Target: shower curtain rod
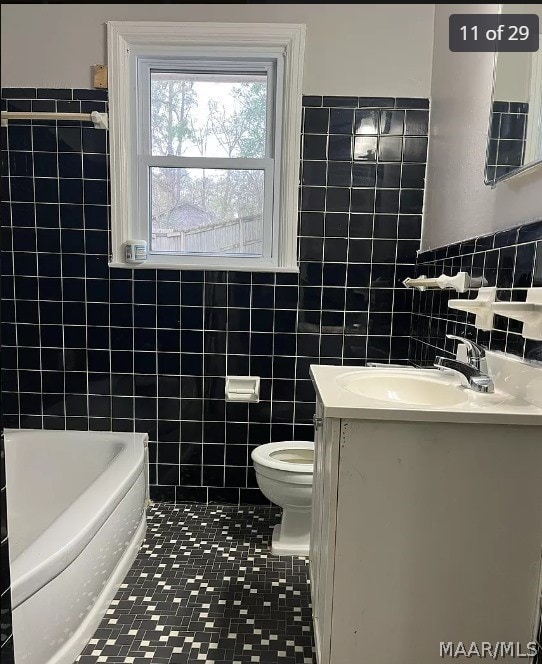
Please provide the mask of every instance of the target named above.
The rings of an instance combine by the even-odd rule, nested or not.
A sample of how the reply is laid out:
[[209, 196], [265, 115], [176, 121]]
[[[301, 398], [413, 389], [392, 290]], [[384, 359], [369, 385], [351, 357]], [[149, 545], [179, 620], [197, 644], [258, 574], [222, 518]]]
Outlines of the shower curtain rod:
[[2, 125], [4, 125], [10, 120], [21, 120], [25, 119], [36, 120], [61, 120], [88, 121], [93, 122], [95, 129], [108, 129], [108, 114], [95, 111], [88, 113], [35, 112], [20, 112], [2, 111], [1, 114]]

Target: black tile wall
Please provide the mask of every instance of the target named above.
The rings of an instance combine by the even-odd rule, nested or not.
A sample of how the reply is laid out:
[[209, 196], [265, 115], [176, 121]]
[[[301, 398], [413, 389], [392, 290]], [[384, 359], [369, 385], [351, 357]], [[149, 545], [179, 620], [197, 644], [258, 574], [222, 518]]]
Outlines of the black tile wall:
[[486, 171], [486, 179], [492, 182], [500, 178], [523, 164], [526, 142], [529, 104], [524, 102], [493, 101], [489, 137]]
[[[299, 229], [300, 274], [109, 269], [107, 134], [81, 122], [13, 122], [3, 131], [4, 271], [2, 290], [6, 308], [3, 357], [5, 416], [8, 426], [82, 430], [147, 431], [150, 436], [152, 495], [155, 499], [260, 503], [249, 452], [258, 444], [287, 439], [311, 439], [315, 396], [309, 376], [310, 363], [363, 364], [368, 360], [407, 362], [413, 292], [400, 286], [403, 279], [413, 273], [420, 236], [429, 107], [427, 99], [332, 97], [304, 97]], [[100, 91], [4, 89], [4, 108], [41, 108], [105, 110], [105, 95]], [[224, 402], [225, 375], [260, 375], [262, 400], [256, 405]]]
[[[443, 273], [454, 274], [461, 270], [466, 271], [473, 277], [484, 277], [486, 286], [497, 286], [497, 299], [504, 301], [525, 301], [528, 287], [542, 287], [542, 221], [537, 221], [493, 234], [478, 237], [422, 253], [418, 256], [417, 274], [436, 277]], [[469, 338], [492, 350], [505, 352], [535, 361], [542, 361], [542, 342], [524, 339], [521, 335], [522, 327], [520, 322], [496, 315], [494, 319], [495, 329], [487, 332], [474, 328], [474, 314], [449, 309], [448, 300], [459, 295], [454, 290], [428, 290], [423, 292], [416, 291], [414, 295], [410, 357], [413, 362], [420, 365], [429, 365], [433, 363], [436, 355], [454, 355], [455, 343], [446, 339], [446, 334], [453, 334]], [[458, 297], [476, 298], [477, 291], [473, 290]]]

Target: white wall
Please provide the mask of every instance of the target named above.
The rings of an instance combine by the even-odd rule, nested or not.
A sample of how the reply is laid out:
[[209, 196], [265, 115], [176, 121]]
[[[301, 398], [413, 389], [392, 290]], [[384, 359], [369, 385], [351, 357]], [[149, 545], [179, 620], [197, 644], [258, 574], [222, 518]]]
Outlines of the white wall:
[[528, 101], [530, 88], [530, 72], [532, 56], [530, 52], [519, 53], [505, 52], [498, 53], [498, 73], [495, 83], [495, 99], [505, 101]]
[[447, 4], [436, 5], [431, 96], [432, 100], [430, 137], [422, 246], [427, 249], [503, 229], [542, 217], [542, 167], [534, 171], [500, 183], [493, 189], [484, 184], [485, 153], [491, 97], [493, 58], [492, 53], [452, 53], [448, 47], [448, 21], [450, 13], [487, 13], [496, 11], [497, 4]]
[[430, 89], [434, 5], [412, 4], [403, 5], [355, 4], [270, 4], [264, 5], [220, 4], [1, 4], [1, 69], [2, 87], [91, 87], [90, 66], [106, 62], [105, 22], [109, 20], [151, 20], [306, 23], [307, 27], [306, 65], [303, 92], [308, 94], [387, 96], [428, 96]]

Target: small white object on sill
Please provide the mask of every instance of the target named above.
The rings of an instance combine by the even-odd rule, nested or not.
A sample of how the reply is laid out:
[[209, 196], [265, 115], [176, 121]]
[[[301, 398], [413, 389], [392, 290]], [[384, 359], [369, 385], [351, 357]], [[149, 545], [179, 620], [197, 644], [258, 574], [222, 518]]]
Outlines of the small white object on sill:
[[528, 289], [525, 302], [494, 302], [491, 307], [493, 313], [523, 322], [522, 336], [527, 339], [542, 341], [542, 287]]
[[425, 291], [426, 289], [437, 288], [443, 289], [452, 288], [459, 292], [464, 292], [470, 289], [483, 287], [484, 283], [484, 279], [479, 277], [475, 278], [471, 277], [467, 272], [458, 272], [455, 276], [443, 274], [436, 278], [430, 278], [424, 275], [414, 278], [407, 277], [403, 282], [403, 285], [410, 288], [416, 288], [421, 291]]
[[125, 259], [127, 264], [139, 264], [146, 261], [148, 257], [147, 250], [147, 242], [144, 240], [128, 240], [125, 244]]
[[259, 402], [260, 384], [260, 377], [248, 376], [226, 376], [225, 391], [225, 397], [226, 401], [250, 402], [255, 403]]
[[488, 331], [493, 329], [493, 322], [494, 312], [491, 305], [495, 302], [496, 292], [496, 287], [483, 287], [480, 288], [476, 299], [469, 300], [465, 299], [452, 299], [448, 301], [448, 306], [453, 309], [464, 311], [475, 314], [475, 328]]

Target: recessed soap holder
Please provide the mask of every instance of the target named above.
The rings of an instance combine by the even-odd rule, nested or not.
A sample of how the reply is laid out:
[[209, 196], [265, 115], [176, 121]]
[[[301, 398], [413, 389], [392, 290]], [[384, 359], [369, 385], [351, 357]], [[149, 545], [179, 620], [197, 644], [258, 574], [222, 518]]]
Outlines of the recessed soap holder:
[[464, 311], [475, 314], [475, 328], [483, 330], [492, 330], [494, 313], [491, 306], [495, 302], [496, 292], [496, 287], [483, 287], [478, 290], [478, 296], [474, 299], [449, 299], [448, 306], [453, 309]]
[[225, 401], [258, 402], [259, 402], [260, 388], [260, 377], [250, 376], [227, 376], [225, 384]]
[[451, 308], [475, 314], [475, 328], [483, 330], [492, 330], [494, 315], [496, 314], [523, 322], [522, 336], [527, 339], [542, 340], [542, 287], [528, 289], [525, 302], [507, 301], [496, 301], [496, 287], [485, 287], [479, 289], [477, 298], [472, 300], [454, 299], [449, 300], [448, 305]]

